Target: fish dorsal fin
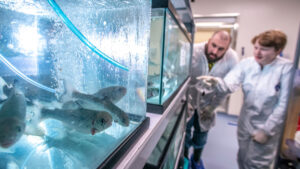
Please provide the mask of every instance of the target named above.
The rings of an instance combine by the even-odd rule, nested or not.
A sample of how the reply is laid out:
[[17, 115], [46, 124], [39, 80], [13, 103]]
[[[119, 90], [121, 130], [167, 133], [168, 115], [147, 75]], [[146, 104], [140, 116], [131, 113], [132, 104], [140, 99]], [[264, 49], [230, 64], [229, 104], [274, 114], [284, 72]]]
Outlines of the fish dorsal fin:
[[14, 93], [15, 95], [16, 89], [18, 86], [18, 80], [15, 79], [11, 85], [9, 86], [7, 85], [3, 86], [3, 91], [6, 96], [7, 94], [7, 97], [11, 97]]
[[21, 87], [19, 81], [16, 79], [14, 79], [13, 84], [9, 86], [7, 85], [6, 84], [3, 88], [4, 92], [7, 96], [9, 98], [16, 94], [20, 94], [24, 95], [25, 94], [21, 91]]
[[3, 93], [8, 97], [13, 89], [13, 87], [9, 87], [8, 85], [4, 85], [3, 88]]

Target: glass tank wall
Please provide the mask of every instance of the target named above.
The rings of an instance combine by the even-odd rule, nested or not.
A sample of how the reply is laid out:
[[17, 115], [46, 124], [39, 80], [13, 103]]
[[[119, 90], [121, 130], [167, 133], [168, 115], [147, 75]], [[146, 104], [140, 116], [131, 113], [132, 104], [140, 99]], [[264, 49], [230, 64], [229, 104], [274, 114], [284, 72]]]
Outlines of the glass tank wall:
[[168, 153], [166, 157], [166, 161], [164, 167], [164, 169], [176, 168], [176, 161], [181, 152], [180, 151], [180, 147], [183, 140], [185, 128], [186, 127], [185, 123], [186, 117], [185, 119], [186, 112], [183, 112], [183, 115], [181, 119], [173, 139], [171, 143], [170, 142], [170, 147]]
[[150, 54], [148, 66], [148, 75], [147, 98], [147, 102], [149, 103], [161, 105], [177, 90], [188, 76], [189, 74], [189, 67], [191, 44], [190, 39], [188, 39], [184, 31], [180, 27], [173, 16], [168, 8], [156, 8], [152, 10], [151, 26], [150, 49]]
[[162, 136], [154, 149], [151, 154], [144, 168], [145, 169], [157, 168], [161, 168], [170, 169], [175, 168], [176, 159], [180, 152], [179, 153], [181, 143], [182, 143], [186, 125], [185, 126], [186, 117], [185, 119], [186, 111], [186, 104], [180, 104], [176, 110], [176, 111], [169, 121], [167, 126]]
[[140, 126], [145, 118], [146, 110], [145, 100], [150, 30], [150, 19], [151, 1], [147, 0], [45, 0], [0, 0], [0, 160], [0, 169], [16, 168], [21, 169], [71, 169], [78, 168], [83, 169], [96, 168], [132, 133]]

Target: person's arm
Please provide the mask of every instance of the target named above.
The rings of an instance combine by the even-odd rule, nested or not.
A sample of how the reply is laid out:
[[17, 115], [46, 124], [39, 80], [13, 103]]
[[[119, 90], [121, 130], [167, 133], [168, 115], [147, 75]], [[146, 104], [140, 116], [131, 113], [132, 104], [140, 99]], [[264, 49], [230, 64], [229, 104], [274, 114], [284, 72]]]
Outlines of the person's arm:
[[[218, 87], [221, 92], [217, 92], [214, 99], [213, 98], [214, 102], [211, 104], [214, 105], [212, 109], [214, 109], [223, 102], [224, 99], [227, 98], [228, 94], [229, 94], [237, 90], [237, 87], [238, 89], [243, 78], [242, 68], [243, 66], [238, 65], [239, 60], [238, 57], [237, 53], [233, 50], [231, 49], [230, 53], [230, 57], [228, 57], [227, 63], [226, 63], [228, 67], [226, 70], [224, 79], [218, 79], [219, 82], [217, 83], [223, 84]], [[235, 79], [235, 84], [233, 83], [229, 83], [230, 80], [227, 82], [225, 82], [225, 78], [229, 79]], [[231, 87], [231, 90], [229, 90], [228, 86], [237, 86], [235, 87]], [[234, 72], [231, 71], [235, 68]], [[228, 76], [229, 72], [231, 72], [230, 75], [229, 74]], [[242, 61], [241, 64], [244, 64]]]
[[216, 88], [217, 94], [216, 96], [220, 96], [229, 94], [235, 92], [240, 86], [243, 81], [244, 77], [244, 75], [245, 61], [242, 61], [236, 65], [224, 78], [225, 79], [220, 78], [216, 78], [217, 82]]
[[[217, 77], [207, 76], [203, 76], [197, 77], [198, 82], [197, 85], [198, 90], [200, 94], [198, 97], [204, 97], [208, 94], [214, 97], [210, 97], [209, 101], [206, 99], [201, 98], [203, 99], [198, 98], [198, 103], [199, 104], [198, 107], [202, 107], [203, 109], [208, 111], [212, 111], [225, 99], [228, 94], [232, 93], [238, 89], [243, 80], [244, 76], [243, 69], [244, 65], [241, 61], [241, 63], [237, 64], [225, 77], [224, 79]], [[205, 102], [203, 103], [199, 101], [200, 100], [205, 100]]]

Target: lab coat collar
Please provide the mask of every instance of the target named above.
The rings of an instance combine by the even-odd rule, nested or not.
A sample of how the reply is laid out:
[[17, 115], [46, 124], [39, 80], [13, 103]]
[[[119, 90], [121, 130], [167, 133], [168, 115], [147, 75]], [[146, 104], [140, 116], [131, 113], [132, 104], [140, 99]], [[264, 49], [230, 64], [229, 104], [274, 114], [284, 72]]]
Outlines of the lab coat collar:
[[261, 68], [260, 64], [255, 61], [257, 66], [256, 68], [260, 70], [261, 71], [267, 70], [274, 65], [277, 61], [279, 56], [275, 56], [277, 57], [270, 63], [266, 65], [265, 64], [261, 70]]
[[263, 66], [263, 70], [267, 70], [274, 65], [277, 61], [279, 56], [276, 56], [274, 60], [270, 63], [266, 65]]

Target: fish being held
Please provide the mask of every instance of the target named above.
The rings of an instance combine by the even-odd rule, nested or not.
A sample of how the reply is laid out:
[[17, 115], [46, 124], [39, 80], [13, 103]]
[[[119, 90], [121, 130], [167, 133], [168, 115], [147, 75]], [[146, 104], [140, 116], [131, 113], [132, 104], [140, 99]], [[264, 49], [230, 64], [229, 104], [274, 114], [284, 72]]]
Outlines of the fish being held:
[[74, 129], [79, 132], [85, 133], [89, 133], [93, 135], [106, 129], [112, 125], [112, 119], [111, 115], [107, 112], [103, 111], [99, 111], [84, 109], [85, 108], [71, 109], [52, 109], [54, 110], [43, 108], [41, 111], [41, 120], [45, 119], [50, 118], [58, 120], [62, 122], [66, 125]]
[[0, 146], [4, 148], [7, 148], [15, 144], [21, 137], [24, 133], [24, 132], [26, 125], [25, 121], [26, 115], [26, 102], [24, 94], [20, 91], [18, 90], [14, 87], [10, 93], [8, 98], [7, 99], [3, 104], [0, 110]]
[[119, 86], [112, 86], [110, 87], [104, 88], [99, 90], [99, 91], [94, 94], [86, 94], [73, 90], [71, 96], [78, 100], [65, 102], [62, 108], [67, 109], [71, 109], [82, 108], [96, 110], [104, 110], [110, 112], [114, 120], [118, 123], [123, 126], [129, 126], [129, 119], [127, 114], [117, 106], [114, 104], [117, 102], [126, 94], [126, 88]]

